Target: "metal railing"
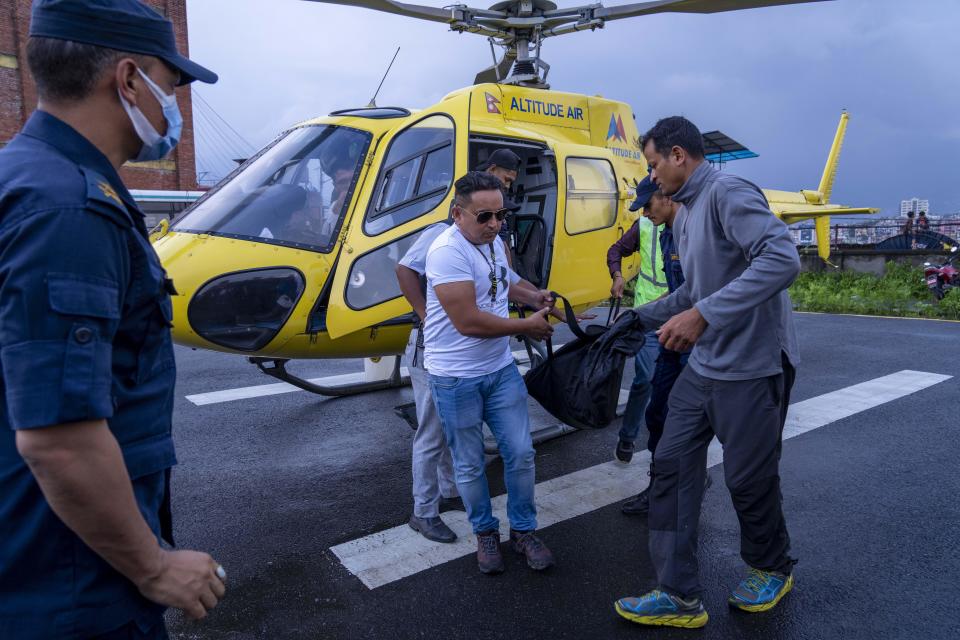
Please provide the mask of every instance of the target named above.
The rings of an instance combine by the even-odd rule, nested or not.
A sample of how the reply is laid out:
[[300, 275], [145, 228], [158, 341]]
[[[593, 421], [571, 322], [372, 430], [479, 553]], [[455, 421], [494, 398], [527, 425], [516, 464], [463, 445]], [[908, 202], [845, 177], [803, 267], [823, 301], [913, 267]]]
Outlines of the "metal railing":
[[[960, 218], [932, 221], [927, 228], [921, 229], [915, 222], [911, 230], [907, 229], [902, 219], [882, 220], [869, 224], [837, 224], [830, 227], [831, 247], [869, 247], [883, 244], [896, 246], [891, 248], [907, 249], [912, 248], [932, 248], [932, 245], [938, 245], [946, 238], [955, 242], [960, 242]], [[816, 244], [815, 230], [811, 227], [790, 227], [795, 243], [799, 246], [808, 246]]]

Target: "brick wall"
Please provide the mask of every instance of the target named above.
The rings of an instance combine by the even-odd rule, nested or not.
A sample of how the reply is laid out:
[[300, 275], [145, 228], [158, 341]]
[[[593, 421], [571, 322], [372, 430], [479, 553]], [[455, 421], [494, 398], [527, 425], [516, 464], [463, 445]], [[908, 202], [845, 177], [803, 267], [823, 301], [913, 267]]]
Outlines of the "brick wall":
[[[32, 0], [0, 0], [0, 145], [4, 144], [20, 130], [29, 115], [36, 107], [37, 99], [36, 90], [26, 65], [26, 49]], [[189, 86], [177, 90], [178, 102], [185, 121], [181, 141], [170, 158], [174, 164], [174, 169], [145, 168], [127, 165], [121, 169], [121, 177], [130, 189], [196, 190], [196, 169], [191, 97]], [[188, 44], [186, 0], [147, 0], [145, 1], [173, 21], [180, 51], [188, 56]]]
[[21, 59], [17, 41], [17, 9], [14, 0], [0, 0], [0, 55], [5, 63], [0, 67], [0, 145], [5, 143], [22, 127], [23, 117], [23, 110], [21, 80]]

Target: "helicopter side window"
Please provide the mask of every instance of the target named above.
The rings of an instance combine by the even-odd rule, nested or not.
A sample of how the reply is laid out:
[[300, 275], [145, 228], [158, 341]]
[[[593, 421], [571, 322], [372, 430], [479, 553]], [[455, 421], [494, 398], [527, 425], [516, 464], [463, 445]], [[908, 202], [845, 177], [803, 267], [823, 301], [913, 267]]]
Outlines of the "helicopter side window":
[[385, 177], [383, 188], [380, 194], [380, 200], [377, 204], [377, 209], [382, 211], [392, 208], [413, 198], [416, 194], [416, 183], [423, 160], [423, 156], [418, 156], [388, 171]]
[[566, 162], [567, 183], [566, 196], [565, 227], [567, 232], [572, 235], [609, 227], [615, 223], [617, 215], [618, 195], [616, 178], [609, 160], [592, 158], [568, 158]]
[[446, 115], [434, 115], [421, 120], [397, 135], [392, 142], [386, 156], [364, 223], [364, 230], [368, 235], [375, 236], [434, 210], [445, 198], [453, 182], [454, 160], [454, 122]]
[[362, 310], [402, 296], [395, 272], [396, 265], [406, 253], [425, 229], [421, 229], [384, 246], [378, 248], [358, 258], [351, 267], [345, 295], [345, 299], [349, 307], [355, 310]]

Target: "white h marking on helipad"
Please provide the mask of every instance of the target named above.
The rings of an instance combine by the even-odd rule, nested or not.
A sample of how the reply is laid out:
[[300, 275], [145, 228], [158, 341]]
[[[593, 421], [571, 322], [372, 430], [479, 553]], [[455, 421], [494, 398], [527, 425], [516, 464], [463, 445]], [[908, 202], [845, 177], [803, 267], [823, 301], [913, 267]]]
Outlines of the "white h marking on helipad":
[[[445, 544], [430, 542], [404, 524], [330, 548], [346, 567], [371, 590], [474, 552], [477, 546], [464, 512], [446, 512], [443, 519], [459, 536], [455, 543]], [[638, 471], [647, 465], [649, 453], [635, 455], [635, 462], [629, 466], [611, 462], [601, 464], [537, 484], [536, 497], [539, 528], [543, 528], [590, 512], [635, 495], [647, 485], [647, 475]], [[789, 410], [783, 438], [788, 439], [927, 388], [951, 378], [947, 375], [905, 370], [793, 404]], [[495, 515], [500, 519], [502, 536], [508, 535], [509, 526], [505, 512], [506, 496], [501, 495], [491, 499]], [[708, 467], [722, 463], [722, 450], [715, 439], [708, 450]]]

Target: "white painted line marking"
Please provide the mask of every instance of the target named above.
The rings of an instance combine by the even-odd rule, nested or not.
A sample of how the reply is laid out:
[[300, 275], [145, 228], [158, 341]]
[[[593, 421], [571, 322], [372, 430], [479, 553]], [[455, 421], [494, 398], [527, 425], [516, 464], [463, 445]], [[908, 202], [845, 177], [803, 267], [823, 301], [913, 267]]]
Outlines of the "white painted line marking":
[[[198, 406], [202, 406], [253, 398], [303, 391], [303, 390], [291, 384], [281, 382], [276, 383], [251, 386], [190, 395], [185, 396], [187, 400]], [[363, 378], [362, 372], [353, 373], [308, 379], [310, 383], [327, 386], [340, 386], [362, 382]], [[516, 351], [512, 354], [522, 363], [527, 363], [527, 356], [526, 351]], [[406, 367], [401, 367], [401, 376], [408, 376], [409, 372]], [[529, 367], [520, 366], [521, 373], [525, 373]], [[554, 349], [559, 349], [562, 345], [556, 345]]]
[[[405, 524], [330, 548], [349, 571], [355, 575], [371, 590], [475, 552], [477, 546], [464, 512], [446, 512], [443, 520], [458, 534], [458, 540], [451, 544], [432, 543], [412, 530]], [[539, 527], [543, 528], [590, 512], [635, 495], [647, 485], [647, 475], [641, 472], [649, 461], [649, 453], [636, 454], [631, 465], [608, 462], [537, 484], [536, 493]], [[790, 405], [783, 439], [789, 439], [839, 420], [906, 396], [951, 378], [945, 375], [905, 370]], [[492, 499], [493, 509], [501, 523], [501, 534], [507, 537], [509, 526], [505, 510], [506, 496], [500, 495]], [[708, 451], [708, 466], [722, 463], [722, 449], [715, 439]]]
[[[277, 383], [251, 386], [191, 395], [187, 395], [186, 399], [198, 406], [214, 404], [252, 398], [302, 391], [304, 390], [290, 384], [281, 382]], [[329, 386], [336, 386], [359, 383], [363, 381], [363, 372], [354, 373], [308, 379], [308, 382]], [[409, 372], [406, 367], [401, 367], [401, 376], [408, 376]]]

